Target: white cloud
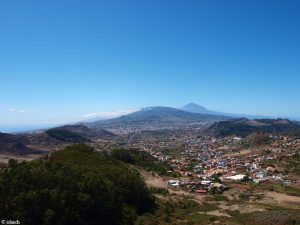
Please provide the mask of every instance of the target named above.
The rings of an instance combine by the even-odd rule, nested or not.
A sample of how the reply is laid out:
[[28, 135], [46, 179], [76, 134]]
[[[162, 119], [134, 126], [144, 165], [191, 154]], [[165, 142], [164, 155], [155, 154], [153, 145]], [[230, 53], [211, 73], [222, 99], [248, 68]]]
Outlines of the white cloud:
[[32, 110], [22, 109], [9, 108], [8, 111], [18, 113], [25, 113], [32, 112]]
[[91, 113], [87, 114], [80, 116], [86, 118], [98, 116], [102, 114], [100, 113]]
[[111, 118], [120, 116], [128, 114], [133, 112], [137, 110], [135, 109], [129, 109], [127, 110], [121, 110], [106, 112], [98, 112], [86, 114], [81, 116], [83, 118], [102, 117], [105, 118]]

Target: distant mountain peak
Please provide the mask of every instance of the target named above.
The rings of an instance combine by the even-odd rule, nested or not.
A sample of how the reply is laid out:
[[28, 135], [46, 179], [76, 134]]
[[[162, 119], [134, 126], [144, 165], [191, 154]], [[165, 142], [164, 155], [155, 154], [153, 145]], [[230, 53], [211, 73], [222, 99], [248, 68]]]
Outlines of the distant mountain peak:
[[185, 105], [186, 106], [195, 106], [204, 108], [204, 107], [198, 104], [192, 102]]
[[209, 110], [206, 108], [202, 106], [195, 103], [189, 103], [187, 104], [181, 108], [181, 109], [185, 111], [194, 113], [209, 114], [214, 114], [213, 111]]
[[195, 103], [190, 103], [186, 104], [184, 107], [183, 105], [183, 109], [189, 109], [202, 110], [206, 110], [208, 109], [204, 107]]

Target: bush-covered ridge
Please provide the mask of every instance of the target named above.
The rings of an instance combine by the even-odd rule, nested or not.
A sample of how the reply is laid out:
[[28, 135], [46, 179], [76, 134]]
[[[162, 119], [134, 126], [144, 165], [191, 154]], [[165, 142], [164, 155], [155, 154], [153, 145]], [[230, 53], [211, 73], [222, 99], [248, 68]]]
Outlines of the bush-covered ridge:
[[119, 160], [123, 162], [135, 165], [141, 167], [146, 170], [149, 171], [155, 172], [161, 175], [167, 175], [167, 170], [172, 170], [171, 166], [165, 163], [159, 161], [153, 157], [153, 156], [146, 152], [132, 149], [115, 149], [111, 151], [111, 156], [115, 159]]
[[133, 224], [137, 215], [150, 211], [154, 208], [154, 201], [152, 196], [139, 176], [130, 170], [123, 164], [106, 155], [94, 152], [93, 149], [84, 145], [74, 145], [56, 153], [49, 159], [18, 163], [15, 161], [10, 161], [8, 166], [0, 171], [0, 218], [9, 219], [16, 218], [26, 225], [36, 225], [51, 224], [55, 225], [78, 224], [102, 224], [104, 225]]
[[63, 129], [55, 128], [45, 131], [51, 137], [56, 139], [60, 141], [72, 142], [77, 143], [81, 143], [89, 141], [89, 139], [84, 137], [79, 134]]
[[233, 135], [244, 137], [256, 132], [273, 133], [277, 133], [292, 134], [296, 133], [300, 131], [300, 126], [297, 124], [285, 119], [257, 119], [251, 120], [244, 118], [234, 119], [226, 121], [216, 122], [206, 130], [207, 133], [218, 137], [223, 137]]

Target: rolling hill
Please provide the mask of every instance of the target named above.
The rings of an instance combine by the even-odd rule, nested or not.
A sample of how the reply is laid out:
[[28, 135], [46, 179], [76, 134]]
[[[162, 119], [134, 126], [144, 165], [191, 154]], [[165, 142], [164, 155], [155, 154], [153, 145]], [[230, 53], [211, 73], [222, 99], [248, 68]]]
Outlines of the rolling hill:
[[236, 119], [225, 121], [216, 122], [206, 130], [206, 133], [219, 137], [234, 135], [242, 137], [248, 136], [250, 134], [255, 132], [278, 133], [291, 133], [295, 132], [300, 129], [300, 125], [294, 123], [289, 120], [285, 119], [257, 119], [251, 120], [244, 118], [239, 118], [241, 119]]
[[86, 126], [80, 124], [78, 125], [67, 125], [50, 129], [45, 132], [51, 137], [56, 139], [57, 140], [65, 142], [75, 142], [73, 143], [87, 142], [92, 138], [111, 138], [115, 136], [114, 134], [110, 132], [100, 128], [90, 128]]
[[73, 133], [80, 135], [86, 138], [110, 138], [115, 137], [115, 134], [112, 133], [104, 129], [98, 128], [92, 128], [85, 126], [81, 124], [78, 124], [74, 125], [67, 125], [55, 128], [57, 129], [66, 130]]
[[8, 134], [4, 133], [0, 133], [0, 152], [1, 154], [16, 155], [20, 155], [37, 154], [41, 154], [46, 152], [44, 150], [40, 150], [30, 146], [23, 139], [16, 135]]

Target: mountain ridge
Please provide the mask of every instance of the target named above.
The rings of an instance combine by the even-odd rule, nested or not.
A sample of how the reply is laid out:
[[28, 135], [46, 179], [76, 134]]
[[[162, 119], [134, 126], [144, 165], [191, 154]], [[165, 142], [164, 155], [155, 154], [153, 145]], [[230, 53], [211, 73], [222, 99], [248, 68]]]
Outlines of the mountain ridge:
[[205, 114], [214, 115], [225, 116], [237, 118], [242, 118], [244, 117], [250, 119], [258, 119], [269, 118], [265, 116], [254, 115], [250, 115], [235, 113], [230, 113], [220, 112], [208, 109], [205, 107], [201, 105], [199, 105], [195, 103], [189, 103], [181, 107], [181, 109], [188, 112]]
[[300, 125], [297, 124], [287, 119], [255, 119], [251, 120], [246, 118], [239, 118], [230, 120], [217, 122], [210, 126], [206, 131], [206, 133], [213, 136], [222, 137], [233, 135], [242, 137], [246, 137], [252, 133], [258, 132], [271, 133], [292, 133], [300, 130]]
[[223, 116], [204, 114], [195, 113], [187, 112], [183, 110], [170, 107], [155, 106], [153, 107], [147, 107], [132, 113], [115, 118], [105, 120], [101, 120], [86, 124], [87, 126], [91, 127], [98, 126], [106, 128], [107, 127], [133, 126], [137, 128], [143, 129], [144, 125], [146, 130], [148, 127], [156, 127], [160, 125], [166, 127], [182, 127], [187, 126], [198, 123], [210, 123], [229, 119], [229, 117]]

